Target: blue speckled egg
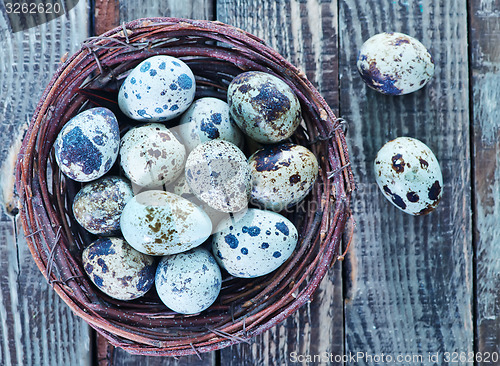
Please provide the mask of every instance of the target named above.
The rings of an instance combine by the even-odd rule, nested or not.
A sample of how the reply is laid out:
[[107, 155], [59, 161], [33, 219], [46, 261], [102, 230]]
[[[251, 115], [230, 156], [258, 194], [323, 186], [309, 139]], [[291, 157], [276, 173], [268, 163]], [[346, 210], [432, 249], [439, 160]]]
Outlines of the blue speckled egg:
[[212, 248], [214, 255], [221, 266], [226, 269], [228, 273], [236, 277], [251, 278], [265, 275], [277, 269], [290, 257], [295, 248], [298, 238], [297, 228], [287, 218], [275, 212], [256, 209], [249, 209], [238, 213], [218, 224], [212, 243]]
[[317, 160], [314, 154], [306, 148], [300, 145], [288, 143], [286, 144], [269, 146], [254, 153], [248, 160], [252, 177], [251, 202], [260, 208], [268, 209], [276, 211], [280, 211], [296, 204], [302, 200], [308, 194], [317, 178], [319, 168]]
[[205, 97], [195, 101], [181, 117], [179, 128], [179, 134], [187, 150], [190, 151], [202, 143], [216, 139], [221, 139], [231, 142], [240, 148], [242, 148], [244, 140], [243, 134], [230, 117], [228, 104], [220, 99], [209, 97]]
[[369, 87], [384, 94], [391, 95], [401, 95], [413, 92], [423, 87], [431, 79], [434, 74], [434, 63], [430, 54], [424, 45], [416, 39], [403, 33], [394, 32], [388, 33], [384, 32], [371, 37], [364, 43], [360, 49], [357, 62], [357, 68], [362, 78]]
[[81, 226], [93, 234], [102, 235], [116, 235], [120, 229], [120, 218], [122, 211], [126, 204], [134, 195], [130, 182], [126, 179], [119, 177], [111, 176], [102, 178], [96, 181], [88, 183], [78, 192], [74, 199], [72, 207], [74, 217]]
[[246, 135], [261, 143], [276, 143], [290, 137], [301, 122], [301, 109], [299, 100], [290, 86], [276, 76], [267, 73], [255, 71], [249, 71], [238, 75], [231, 82], [228, 88], [227, 96], [231, 115], [236, 123]]
[[208, 308], [217, 298], [221, 289], [222, 278], [220, 269], [212, 255], [205, 248], [196, 248], [186, 252], [163, 257], [159, 263], [156, 271], [155, 284], [158, 295], [164, 304], [173, 311], [184, 314], [193, 314], [198, 313]]
[[101, 107], [96, 107], [80, 113], [74, 117], [63, 127], [58, 135], [54, 144], [54, 149], [56, 161], [61, 171], [67, 176], [75, 181], [86, 182], [94, 180], [104, 175], [113, 165], [118, 155], [120, 139], [119, 127], [116, 117], [109, 109]]
[[186, 181], [193, 192], [199, 199], [213, 208], [219, 211], [226, 212], [237, 212], [247, 207], [249, 195], [250, 181], [250, 172], [246, 158], [242, 151], [232, 143], [218, 139], [206, 142], [196, 147], [189, 155], [186, 161], [185, 172]]
[[151, 57], [143, 61], [134, 68], [127, 77], [120, 88], [118, 98], [118, 104], [123, 113], [133, 119], [146, 122], [165, 121], [172, 119], [184, 112], [191, 104], [195, 95], [196, 85], [194, 76], [190, 68], [181, 60], [170, 56], [161, 55]]
[[140, 253], [127, 244], [125, 240], [115, 237], [108, 238], [100, 238], [83, 250], [82, 259], [84, 269], [91, 280], [102, 292], [113, 298], [121, 300], [133, 300], [146, 294], [153, 285], [154, 281], [156, 268], [153, 257]]
[[127, 203], [122, 213], [120, 221], [121, 230], [124, 237], [130, 245], [140, 252], [151, 255], [160, 255], [174, 254], [189, 250], [203, 243], [211, 235], [212, 224], [207, 214], [200, 208], [186, 199], [172, 193], [158, 190], [140, 192]]
[[123, 137], [120, 144], [120, 164], [126, 176], [135, 184], [142, 187], [151, 188], [157, 188], [172, 182], [182, 173], [186, 154], [184, 147], [170, 131], [163, 125], [159, 123], [150, 123], [133, 128], [126, 133]]

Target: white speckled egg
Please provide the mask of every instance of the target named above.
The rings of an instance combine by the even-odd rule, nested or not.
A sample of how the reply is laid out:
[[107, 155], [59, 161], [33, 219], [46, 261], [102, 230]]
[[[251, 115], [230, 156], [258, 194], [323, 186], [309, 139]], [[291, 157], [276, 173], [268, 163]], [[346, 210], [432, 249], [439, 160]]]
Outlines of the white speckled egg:
[[357, 63], [358, 70], [362, 78], [369, 87], [384, 94], [393, 95], [399, 95], [411, 93], [421, 88], [431, 79], [434, 74], [434, 63], [430, 54], [423, 44], [416, 39], [405, 34], [395, 32], [391, 33], [381, 33], [373, 36], [366, 41], [362, 46], [359, 52]]
[[260, 150], [253, 154], [248, 160], [252, 177], [251, 202], [260, 208], [280, 211], [286, 208], [294, 205], [303, 199], [311, 189], [318, 175], [318, 163], [314, 154], [306, 148], [300, 145], [288, 143], [275, 146], [270, 146]]
[[219, 222], [212, 243], [212, 250], [219, 264], [235, 277], [250, 278], [265, 275], [275, 270], [289, 258], [294, 250], [298, 239], [297, 229], [287, 218], [275, 212], [256, 209], [249, 209], [244, 212], [235, 213], [231, 218]]
[[186, 252], [167, 256], [162, 258], [158, 265], [156, 273], [155, 284], [159, 297], [166, 306], [177, 313], [188, 314], [194, 314], [205, 310], [212, 305], [220, 293], [222, 280], [221, 271], [212, 255], [205, 248], [196, 248]]
[[122, 177], [109, 176], [89, 183], [80, 190], [75, 197], [72, 206], [73, 213], [75, 218], [80, 225], [92, 234], [103, 235], [113, 235], [118, 233], [120, 229], [120, 218], [122, 211], [126, 204], [134, 195], [130, 183]]
[[133, 119], [145, 122], [154, 122], [170, 120], [184, 112], [191, 104], [195, 95], [196, 85], [194, 76], [190, 68], [181, 60], [170, 56], [160, 55], [148, 58], [137, 65], [127, 77], [120, 88], [118, 96], [118, 104], [123, 113]]
[[231, 116], [244, 133], [255, 140], [262, 143], [275, 143], [283, 140], [291, 136], [301, 122], [301, 107], [297, 97], [289, 85], [277, 77], [267, 73], [255, 71], [250, 71], [237, 75], [229, 85], [227, 95]]
[[118, 156], [119, 144], [120, 140], [118, 123], [116, 118], [112, 112], [107, 108], [97, 107], [82, 112], [74, 117], [63, 127], [58, 135], [54, 144], [54, 149], [56, 161], [59, 167], [64, 174], [75, 181], [86, 182], [99, 178], [109, 171]]
[[428, 146], [416, 139], [408, 137], [399, 137], [386, 143], [378, 152], [374, 163], [376, 181], [384, 196], [402, 211], [414, 215], [423, 215], [428, 213], [436, 207], [442, 196], [443, 179], [439, 164], [435, 156]]
[[242, 151], [232, 143], [218, 139], [209, 141], [198, 146], [190, 153], [186, 161], [185, 172], [186, 181], [193, 192], [199, 199], [215, 209], [224, 212], [237, 212], [247, 207], [249, 194], [250, 182], [250, 172], [246, 158]]
[[181, 117], [179, 128], [179, 134], [187, 150], [190, 151], [200, 144], [215, 139], [221, 139], [231, 142], [242, 149], [244, 139], [242, 133], [236, 124], [231, 120], [227, 103], [219, 99], [210, 97], [205, 97], [195, 101]]
[[153, 257], [140, 253], [127, 244], [127, 242], [120, 238], [109, 237], [111, 238], [100, 238], [83, 250], [82, 259], [84, 270], [95, 285], [104, 293], [113, 298], [121, 300], [131, 300], [143, 296], [153, 286], [156, 268]]
[[120, 223], [123, 236], [132, 247], [143, 253], [151, 255], [161, 255], [174, 254], [189, 250], [201, 244], [211, 235], [212, 225], [210, 219], [204, 211], [191, 202], [172, 193], [158, 190], [143, 191], [130, 200], [129, 200], [122, 213]]
[[177, 139], [172, 132], [167, 129], [164, 125], [157, 123], [152, 123], [133, 128], [124, 135], [120, 144], [120, 159], [121, 166], [126, 176], [134, 183], [140, 186], [148, 188], [160, 187], [164, 184], [172, 183], [182, 172], [186, 154], [184, 146]]

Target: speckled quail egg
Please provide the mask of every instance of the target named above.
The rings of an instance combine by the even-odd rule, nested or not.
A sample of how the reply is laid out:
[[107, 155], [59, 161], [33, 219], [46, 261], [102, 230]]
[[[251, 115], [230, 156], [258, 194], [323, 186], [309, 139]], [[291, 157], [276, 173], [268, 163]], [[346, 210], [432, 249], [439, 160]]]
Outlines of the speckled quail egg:
[[61, 171], [67, 176], [75, 181], [86, 182], [99, 178], [109, 171], [118, 156], [120, 138], [119, 133], [119, 126], [116, 117], [108, 108], [97, 107], [82, 112], [75, 116], [63, 127], [58, 135], [54, 144], [54, 149], [56, 161]]
[[366, 41], [362, 46], [359, 52], [357, 63], [358, 70], [362, 78], [369, 87], [384, 94], [393, 95], [399, 95], [411, 93], [421, 88], [431, 79], [434, 74], [434, 63], [430, 54], [424, 45], [419, 41], [412, 37], [401, 33], [393, 32], [391, 33], [381, 33], [373, 36]]
[[186, 161], [185, 172], [186, 181], [193, 192], [199, 199], [215, 209], [224, 212], [237, 212], [247, 207], [249, 194], [250, 182], [250, 172], [246, 158], [242, 151], [232, 143], [218, 139], [209, 141], [198, 146], [190, 153]]
[[135, 184], [144, 187], [151, 188], [160, 187], [164, 184], [172, 182], [182, 173], [186, 154], [184, 146], [177, 139], [172, 132], [167, 129], [164, 125], [157, 123], [152, 123], [133, 128], [124, 135], [120, 144], [120, 160], [121, 166], [126, 176]]
[[205, 310], [212, 305], [220, 293], [222, 280], [221, 271], [211, 253], [205, 249], [200, 247], [186, 252], [173, 255], [165, 256], [160, 261], [156, 272], [155, 285], [159, 296], [162, 302], [169, 308], [177, 313], [188, 314], [194, 314]]
[[181, 117], [179, 128], [179, 134], [185, 146], [187, 151], [190, 151], [200, 144], [215, 139], [222, 139], [233, 143], [240, 148], [242, 148], [244, 139], [242, 133], [238, 127], [232, 120], [229, 113], [229, 107], [226, 102], [216, 98], [208, 97], [204, 97], [195, 101]]
[[76, 220], [80, 225], [92, 234], [103, 235], [113, 235], [118, 233], [120, 229], [120, 218], [122, 211], [126, 204], [134, 195], [130, 182], [123, 178], [114, 176], [109, 176], [89, 183], [80, 190], [75, 197], [72, 206], [73, 213]]
[[384, 196], [397, 207], [407, 213], [414, 215], [425, 215], [434, 209], [440, 201], [442, 194], [443, 181], [440, 166], [435, 156], [428, 146], [416, 139], [408, 137], [399, 137], [386, 143], [379, 151], [374, 162], [374, 166], [376, 181]]
[[262, 143], [275, 143], [283, 140], [291, 136], [301, 122], [301, 111], [300, 102], [290, 86], [276, 76], [267, 73], [255, 71], [249, 71], [238, 75], [230, 83], [227, 94], [231, 116], [244, 133], [255, 140]]
[[132, 70], [121, 86], [118, 95], [118, 104], [123, 113], [133, 119], [146, 122], [154, 122], [170, 120], [184, 112], [194, 100], [196, 85], [194, 76], [191, 70], [182, 60], [167, 55], [157, 55], [143, 61]]
[[124, 238], [135, 249], [146, 254], [158, 256], [183, 252], [202, 244], [211, 234], [212, 224], [207, 214], [200, 208], [191, 202], [173, 193], [157, 190], [152, 190], [139, 193], [128, 202], [123, 210], [120, 221], [121, 230]]
[[318, 175], [318, 163], [314, 154], [306, 148], [300, 145], [288, 143], [279, 145], [266, 147], [253, 154], [248, 160], [252, 177], [251, 202], [259, 207], [276, 211], [280, 211], [286, 208], [294, 205], [303, 199], [311, 189]]
[[212, 250], [218, 262], [230, 274], [236, 277], [251, 278], [265, 275], [277, 269], [291, 256], [297, 244], [298, 236], [296, 227], [285, 217], [275, 212], [256, 209], [252, 208], [235, 214], [219, 223], [212, 241]]
[[95, 285], [104, 293], [113, 298], [121, 300], [131, 300], [142, 296], [147, 293], [154, 283], [156, 267], [153, 257], [140, 253], [127, 244], [122, 238], [111, 237], [107, 238], [100, 238], [83, 250], [82, 259], [84, 270]]

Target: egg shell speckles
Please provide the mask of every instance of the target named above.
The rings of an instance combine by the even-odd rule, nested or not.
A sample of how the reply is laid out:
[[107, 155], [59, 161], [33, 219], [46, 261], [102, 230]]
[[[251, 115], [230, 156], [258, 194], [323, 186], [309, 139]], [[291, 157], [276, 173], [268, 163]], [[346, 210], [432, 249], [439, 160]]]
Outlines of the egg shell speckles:
[[194, 314], [205, 310], [212, 305], [217, 298], [221, 289], [222, 278], [220, 269], [212, 255], [205, 249], [201, 248], [197, 248], [180, 254], [166, 256], [162, 258], [158, 266], [156, 274], [155, 285], [159, 296], [163, 303], [172, 310], [178, 313], [187, 314]]
[[133, 119], [145, 122], [153, 122], [166, 121], [174, 118], [184, 112], [190, 105], [194, 99], [196, 86], [194, 75], [189, 67], [182, 60], [169, 56], [160, 55], [148, 58], [137, 65], [127, 77], [120, 88], [118, 96], [118, 104], [123, 113]]
[[54, 144], [54, 149], [56, 161], [61, 171], [67, 176], [75, 181], [84, 182], [92, 181], [101, 177], [110, 170], [118, 155], [120, 138], [119, 133], [119, 126], [116, 118], [112, 112], [107, 108], [97, 107], [81, 112], [65, 124], [58, 135]]
[[179, 142], [172, 132], [167, 129], [164, 125], [157, 123], [152, 123], [133, 128], [124, 135], [120, 144], [120, 159], [121, 166], [126, 176], [135, 184], [143, 187], [150, 188], [160, 187], [164, 184], [168, 184], [173, 181], [182, 173], [186, 154], [184, 146]]
[[301, 122], [301, 109], [299, 101], [290, 86], [276, 76], [267, 73], [255, 71], [249, 71], [238, 75], [233, 79], [228, 88], [228, 100], [231, 116], [243, 132], [255, 140], [262, 143], [275, 143], [283, 140], [291, 136]]
[[100, 238], [83, 250], [82, 257], [83, 266], [85, 271], [93, 283], [104, 293], [113, 298], [121, 300], [131, 300], [142, 296], [147, 293], [154, 283], [156, 268], [153, 257], [137, 252], [121, 238]]
[[288, 143], [275, 146], [270, 146], [260, 150], [253, 154], [248, 160], [252, 177], [251, 202], [259, 207], [276, 211], [280, 211], [295, 204], [304, 199], [311, 189], [318, 175], [318, 163], [314, 154], [306, 148], [300, 145]]
[[430, 54], [423, 44], [416, 39], [405, 34], [395, 32], [393, 33], [381, 33], [373, 36], [366, 41], [362, 46], [359, 52], [357, 63], [358, 70], [362, 78], [369, 87], [384, 94], [393, 95], [399, 95], [411, 93], [423, 87], [431, 79], [434, 74], [434, 63]]
[[190, 151], [202, 143], [216, 139], [222, 139], [233, 143], [240, 148], [242, 148], [244, 139], [242, 133], [238, 127], [232, 120], [229, 113], [229, 107], [226, 102], [216, 98], [208, 97], [197, 99], [182, 116], [180, 121], [179, 130], [179, 134], [187, 150]]
[[250, 278], [266, 275], [281, 266], [292, 254], [296, 246], [298, 238], [297, 229], [290, 221], [278, 213], [256, 209], [249, 209], [244, 212], [236, 213], [230, 218], [219, 223], [212, 241], [212, 251], [219, 264], [235, 277]]
[[151, 255], [161, 255], [174, 254], [189, 250], [203, 243], [211, 235], [212, 224], [207, 214], [193, 203], [172, 193], [158, 190], [143, 191], [130, 200], [129, 200], [122, 213], [120, 223], [122, 232], [124, 237], [130, 245], [140, 252]]
[[218, 211], [227, 212], [237, 212], [247, 207], [249, 195], [250, 183], [250, 172], [245, 155], [232, 143], [222, 140], [212, 140], [196, 147], [189, 155], [186, 161], [185, 172], [186, 181], [193, 192], [199, 199]]
[[408, 137], [399, 137], [386, 143], [378, 152], [374, 163], [376, 181], [384, 196], [397, 207], [407, 213], [414, 215], [424, 215], [435, 209], [442, 196], [443, 179], [439, 164], [435, 156], [428, 146], [416, 139]]
[[72, 206], [73, 213], [75, 218], [80, 225], [92, 234], [103, 235], [114, 235], [118, 233], [120, 229], [120, 218], [122, 211], [126, 204], [134, 195], [130, 184], [125, 178], [110, 176], [89, 183], [80, 190], [75, 197]]

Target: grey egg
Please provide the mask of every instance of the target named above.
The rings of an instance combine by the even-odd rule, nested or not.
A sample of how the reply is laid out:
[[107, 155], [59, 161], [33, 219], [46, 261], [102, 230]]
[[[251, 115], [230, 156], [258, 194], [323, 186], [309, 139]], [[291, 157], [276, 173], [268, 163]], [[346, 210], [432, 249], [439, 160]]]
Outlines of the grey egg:
[[80, 190], [75, 197], [72, 206], [74, 217], [81, 226], [93, 234], [102, 235], [114, 235], [120, 232], [120, 216], [126, 204], [134, 195], [129, 181], [121, 177], [109, 176], [89, 183]]
[[147, 293], [153, 285], [154, 281], [156, 268], [153, 257], [140, 253], [134, 249], [124, 240], [120, 238], [111, 237], [109, 238], [100, 238], [83, 250], [82, 259], [84, 269], [91, 280], [101, 291], [116, 299], [125, 300], [131, 300], [142, 296]]
[[283, 140], [291, 136], [301, 122], [301, 111], [300, 102], [290, 86], [276, 76], [267, 73], [255, 71], [249, 71], [238, 75], [231, 82], [228, 88], [227, 96], [231, 115], [236, 123], [245, 134], [257, 141], [263, 143], [275, 143]]

